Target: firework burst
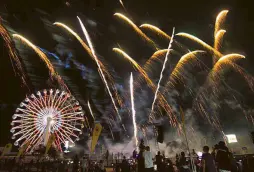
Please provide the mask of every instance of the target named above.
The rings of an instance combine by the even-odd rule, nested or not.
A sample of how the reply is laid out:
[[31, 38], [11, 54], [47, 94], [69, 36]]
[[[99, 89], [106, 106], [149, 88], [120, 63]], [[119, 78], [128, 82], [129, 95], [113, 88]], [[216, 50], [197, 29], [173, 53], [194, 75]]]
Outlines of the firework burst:
[[38, 55], [45, 63], [49, 70], [52, 77], [56, 79], [59, 84], [59, 86], [62, 86], [66, 91], [70, 92], [68, 88], [65, 84], [60, 75], [58, 75], [53, 66], [45, 54], [37, 47], [27, 39], [24, 37], [18, 34], [13, 34], [13, 37], [19, 39], [33, 49]]
[[[7, 48], [8, 48], [9, 56], [11, 57], [12, 65], [14, 64], [15, 66], [18, 70], [18, 72], [14, 72], [19, 75], [24, 85], [29, 89], [27, 81], [27, 78], [21, 62], [17, 52], [16, 51], [14, 44], [14, 43], [11, 38], [8, 32], [2, 24], [2, 19], [0, 16], [0, 34], [4, 40]], [[14, 70], [15, 71], [15, 67]]]

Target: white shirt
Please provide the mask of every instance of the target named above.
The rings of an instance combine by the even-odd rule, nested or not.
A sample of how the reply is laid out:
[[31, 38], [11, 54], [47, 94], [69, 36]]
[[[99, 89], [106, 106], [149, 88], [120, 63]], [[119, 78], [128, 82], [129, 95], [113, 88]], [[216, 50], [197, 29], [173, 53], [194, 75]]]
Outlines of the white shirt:
[[145, 168], [152, 168], [153, 166], [153, 158], [152, 160], [153, 157], [151, 152], [149, 151], [145, 151], [144, 153], [143, 151], [143, 155], [145, 162]]

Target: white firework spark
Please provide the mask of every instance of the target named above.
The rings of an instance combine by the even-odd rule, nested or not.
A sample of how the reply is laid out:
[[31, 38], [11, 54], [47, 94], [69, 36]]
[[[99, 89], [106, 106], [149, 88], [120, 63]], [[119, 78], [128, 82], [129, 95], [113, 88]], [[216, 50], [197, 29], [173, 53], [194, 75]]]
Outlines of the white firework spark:
[[84, 121], [84, 114], [81, 107], [76, 99], [68, 93], [62, 91], [50, 89], [49, 90], [38, 91], [37, 94], [33, 94], [25, 99], [16, 110], [16, 111], [12, 118], [13, 118], [11, 131], [13, 134], [12, 139], [16, 139], [14, 145], [16, 146], [20, 145], [21, 146], [29, 142], [29, 146], [26, 151], [31, 151], [38, 146], [47, 143], [48, 136], [54, 133], [56, 140], [55, 138], [54, 145], [62, 152], [61, 144], [63, 144], [67, 141], [74, 143], [74, 141], [79, 140], [79, 135], [82, 134], [82, 130]]
[[[81, 26], [83, 32], [85, 36], [88, 43], [90, 50], [91, 48], [92, 54], [95, 60], [98, 67], [99, 72], [106, 87], [109, 95], [112, 101], [114, 107], [120, 120], [121, 121], [122, 121], [121, 116], [120, 117], [119, 112], [114, 99], [109, 87], [108, 83], [102, 69], [97, 57], [94, 50], [90, 37], [85, 27], [79, 17], [77, 16], [78, 19]], [[124, 130], [125, 128], [123, 124]]]
[[137, 129], [136, 118], [136, 114], [134, 100], [133, 81], [133, 76], [131, 72], [130, 81], [130, 93], [131, 97], [132, 113], [133, 122], [134, 132], [135, 144], [137, 148], [138, 143], [137, 134]]
[[93, 118], [94, 120], [95, 118], [93, 112], [90, 105], [90, 102], [88, 100], [88, 104], [87, 102], [89, 110], [91, 115]]
[[166, 64], [168, 60], [169, 53], [172, 46], [174, 35], [175, 28], [173, 28], [171, 39], [169, 43], [168, 49], [167, 52], [163, 65], [160, 75], [160, 79], [159, 79], [155, 94], [154, 99], [152, 105], [151, 111], [150, 113], [150, 117], [152, 117], [155, 103], [156, 101], [158, 92], [160, 87], [160, 83], [163, 77], [163, 73], [165, 69], [166, 65]]

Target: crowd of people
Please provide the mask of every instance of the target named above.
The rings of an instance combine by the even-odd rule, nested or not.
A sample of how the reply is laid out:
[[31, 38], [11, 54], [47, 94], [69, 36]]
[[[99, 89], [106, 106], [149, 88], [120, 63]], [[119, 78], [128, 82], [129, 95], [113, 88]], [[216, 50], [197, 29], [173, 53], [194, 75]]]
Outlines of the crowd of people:
[[32, 160], [29, 162], [24, 162], [22, 158], [16, 159], [15, 158], [7, 160], [0, 159], [0, 171], [27, 172], [31, 171], [44, 172], [103, 172], [107, 170], [105, 169], [110, 169], [116, 172], [150, 172], [154, 171], [163, 172], [254, 172], [254, 160], [253, 156], [246, 157], [241, 159], [237, 160], [229, 150], [224, 142], [222, 141], [215, 145], [211, 151], [208, 146], [203, 146], [203, 152], [201, 157], [196, 154], [194, 150], [186, 156], [185, 152], [177, 153], [174, 159], [166, 158], [159, 150], [156, 155], [157, 156], [153, 156], [149, 146], [145, 146], [142, 140], [139, 147], [139, 154], [134, 149], [132, 158], [127, 160], [124, 155], [120, 163], [119, 159], [114, 163], [108, 164], [107, 159], [97, 161], [82, 157], [81, 159], [76, 155], [73, 159], [63, 160], [53, 160], [45, 159], [36, 161]]
[[215, 144], [210, 154], [210, 149], [208, 146], [204, 146], [202, 155], [200, 158], [194, 150], [186, 156], [185, 152], [181, 152], [179, 156], [178, 153], [175, 158], [175, 163], [172, 162], [171, 159], [165, 158], [165, 156], [158, 152], [154, 159], [152, 156], [149, 146], [144, 146], [144, 142], [142, 140], [139, 147], [140, 151], [138, 155], [138, 172], [149, 172], [155, 170], [159, 172], [189, 172], [193, 171], [200, 172], [254, 172], [254, 156], [246, 156], [238, 161], [229, 150], [224, 141], [220, 141], [216, 146]]

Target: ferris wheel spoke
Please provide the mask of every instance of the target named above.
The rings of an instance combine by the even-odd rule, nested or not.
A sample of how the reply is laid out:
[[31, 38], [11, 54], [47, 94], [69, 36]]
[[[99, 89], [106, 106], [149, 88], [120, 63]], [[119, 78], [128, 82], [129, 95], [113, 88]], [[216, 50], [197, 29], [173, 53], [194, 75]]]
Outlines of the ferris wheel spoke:
[[65, 132], [69, 135], [76, 137], [79, 137], [75, 134], [74, 133], [74, 132], [70, 130], [67, 128], [66, 128]]
[[39, 134], [39, 132], [35, 132], [37, 133], [34, 133], [34, 135], [31, 135], [25, 139], [27, 140], [31, 140], [30, 144], [33, 144], [34, 139], [35, 141], [36, 136], [37, 138], [41, 136], [37, 135]]
[[41, 130], [37, 138], [35, 136], [36, 139], [31, 140], [31, 144], [38, 143], [38, 141], [41, 137], [43, 133], [43, 130]]
[[56, 109], [57, 109], [59, 103], [61, 102], [63, 95], [62, 94], [58, 97], [57, 101], [56, 101], [54, 106], [52, 107]]
[[26, 138], [29, 138], [30, 136], [36, 134], [33, 132], [27, 132], [24, 134], [15, 141], [18, 142]]
[[36, 103], [39, 108], [40, 109], [44, 108], [43, 102], [42, 101], [40, 97], [39, 96], [39, 100], [36, 96], [34, 100], [35, 105]]
[[63, 119], [61, 120], [65, 122], [72, 121], [83, 120], [83, 118], [70, 118], [72, 119], [65, 118], [67, 119]]
[[59, 101], [58, 106], [57, 104], [56, 109], [60, 108], [63, 104], [64, 105], [68, 97], [66, 96], [65, 95], [62, 99], [62, 101]]
[[16, 116], [21, 118], [25, 117], [26, 114], [13, 114]]
[[70, 128], [65, 128], [67, 133], [73, 136], [78, 137], [76, 134], [74, 134], [73, 130], [68, 129]]
[[68, 105], [66, 106], [62, 108], [61, 108], [60, 112], [64, 112], [64, 110], [72, 106], [70, 105]]
[[12, 127], [12, 129], [19, 129], [17, 128], [21, 129], [25, 129], [29, 127], [31, 127], [31, 125], [27, 124], [23, 124], [18, 126]]
[[62, 125], [67, 125], [64, 127], [67, 127], [77, 131], [82, 131], [78, 129], [67, 123], [63, 122]]
[[54, 108], [53, 107], [55, 100], [57, 94], [58, 94], [55, 90], [54, 94], [53, 99], [50, 106], [50, 107]]
[[33, 111], [28, 111], [24, 109], [19, 109], [20, 111], [26, 114], [26, 116], [31, 116], [35, 117], [37, 116], [33, 115], [33, 113], [30, 113]]
[[[83, 113], [84, 112], [80, 111], [69, 112], [68, 111], [73, 111], [73, 109], [68, 109], [70, 110], [64, 111], [60, 114], [63, 114], [60, 116], [72, 115], [70, 116], [78, 115], [82, 115]], [[68, 112], [69, 113], [65, 113], [67, 112]]]
[[62, 135], [59, 131], [58, 133], [60, 134], [57, 134], [59, 139], [63, 142], [61, 143], [65, 143], [65, 141], [71, 141], [69, 142], [73, 143], [73, 141], [68, 139], [68, 138], [62, 136]]
[[70, 138], [68, 134], [66, 134], [66, 133], [63, 129], [59, 128], [59, 130], [63, 131], [58, 133], [60, 134], [68, 140], [72, 142], [73, 143], [74, 143], [72, 139]]
[[[31, 126], [30, 128], [28, 127], [23, 128], [18, 132], [13, 135], [15, 136], [23, 133], [27, 134], [25, 133], [29, 133], [31, 131], [36, 129], [35, 126]], [[24, 135], [24, 134], [23, 134], [23, 135]]]
[[30, 152], [32, 152], [41, 142], [42, 144], [43, 137], [39, 136], [41, 137], [37, 137], [37, 139], [33, 141], [33, 144], [31, 144], [31, 148]]
[[40, 109], [44, 107], [44, 105], [42, 101], [41, 96], [37, 97], [35, 95], [34, 100], [33, 102], [37, 104], [40, 108]]
[[16, 123], [23, 123], [23, 120], [14, 120], [11, 122]]
[[30, 106], [27, 106], [26, 104], [26, 108], [33, 112], [35, 113], [33, 114], [42, 115], [40, 111], [37, 109], [35, 109]]
[[36, 101], [31, 101], [30, 98], [27, 104], [29, 106], [34, 108], [35, 109], [41, 109], [41, 108], [37, 103]]
[[56, 134], [56, 138], [55, 141], [54, 141], [57, 146], [59, 151], [62, 152], [61, 145], [59, 139], [59, 138]]
[[45, 99], [43, 95], [42, 96], [40, 92], [39, 97], [39, 99], [43, 107], [46, 107]]
[[62, 119], [63, 118], [66, 116], [71, 117], [80, 115], [84, 114], [81, 112], [76, 112], [72, 113], [66, 113], [61, 115]]

